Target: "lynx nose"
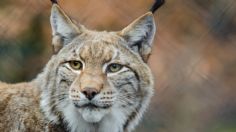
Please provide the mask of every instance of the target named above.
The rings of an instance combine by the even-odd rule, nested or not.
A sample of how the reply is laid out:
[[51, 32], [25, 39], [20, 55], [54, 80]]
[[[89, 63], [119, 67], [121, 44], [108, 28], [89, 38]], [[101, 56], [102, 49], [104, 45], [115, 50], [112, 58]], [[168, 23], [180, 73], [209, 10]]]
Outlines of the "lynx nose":
[[92, 100], [95, 96], [96, 95], [100, 92], [96, 89], [94, 88], [86, 88], [81, 92], [90, 100]]

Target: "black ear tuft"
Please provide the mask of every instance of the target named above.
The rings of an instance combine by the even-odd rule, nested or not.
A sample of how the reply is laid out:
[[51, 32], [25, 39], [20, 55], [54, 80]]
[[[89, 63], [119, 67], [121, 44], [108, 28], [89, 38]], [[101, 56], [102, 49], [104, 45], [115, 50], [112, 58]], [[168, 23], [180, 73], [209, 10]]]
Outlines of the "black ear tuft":
[[51, 0], [52, 4], [58, 4], [58, 1], [56, 0]]
[[154, 12], [161, 7], [165, 2], [165, 0], [155, 0], [155, 2], [151, 8], [150, 10], [152, 13], [156, 13]]

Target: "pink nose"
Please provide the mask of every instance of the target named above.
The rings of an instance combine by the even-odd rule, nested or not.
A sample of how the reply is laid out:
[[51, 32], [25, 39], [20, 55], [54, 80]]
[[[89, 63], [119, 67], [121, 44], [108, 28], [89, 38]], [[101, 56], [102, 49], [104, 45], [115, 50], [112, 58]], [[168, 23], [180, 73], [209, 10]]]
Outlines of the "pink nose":
[[81, 92], [90, 100], [92, 100], [99, 92], [97, 89], [93, 88], [83, 88], [85, 89]]

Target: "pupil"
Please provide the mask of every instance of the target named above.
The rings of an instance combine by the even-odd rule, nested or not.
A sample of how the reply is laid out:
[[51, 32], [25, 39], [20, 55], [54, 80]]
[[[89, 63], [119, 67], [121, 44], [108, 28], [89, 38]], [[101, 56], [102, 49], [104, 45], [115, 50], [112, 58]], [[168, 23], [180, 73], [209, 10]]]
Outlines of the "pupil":
[[113, 65], [113, 67], [115, 70], [119, 68], [118, 65]]
[[78, 62], [74, 62], [74, 65], [77, 66], [78, 64]]
[[122, 67], [121, 65], [117, 64], [111, 64], [108, 68], [108, 72], [115, 72], [119, 71]]

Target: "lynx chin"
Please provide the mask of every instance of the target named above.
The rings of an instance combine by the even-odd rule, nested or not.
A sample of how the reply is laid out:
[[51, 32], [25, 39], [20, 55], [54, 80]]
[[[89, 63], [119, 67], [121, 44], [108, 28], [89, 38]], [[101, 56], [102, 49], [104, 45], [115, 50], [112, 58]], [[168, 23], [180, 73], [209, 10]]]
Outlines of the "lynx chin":
[[31, 82], [15, 84], [7, 84], [0, 81], [0, 130], [3, 132], [45, 132], [107, 132], [131, 132], [136, 127], [143, 115], [150, 101], [153, 91], [153, 79], [151, 71], [147, 64], [148, 59], [151, 52], [152, 43], [156, 29], [152, 11], [147, 13], [138, 18], [122, 30], [113, 32], [89, 30], [86, 27], [71, 20], [57, 4], [53, 4], [50, 19], [52, 30], [52, 42], [54, 53], [46, 65], [43, 71]]

